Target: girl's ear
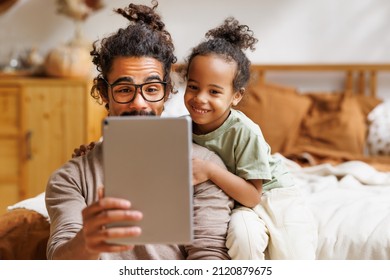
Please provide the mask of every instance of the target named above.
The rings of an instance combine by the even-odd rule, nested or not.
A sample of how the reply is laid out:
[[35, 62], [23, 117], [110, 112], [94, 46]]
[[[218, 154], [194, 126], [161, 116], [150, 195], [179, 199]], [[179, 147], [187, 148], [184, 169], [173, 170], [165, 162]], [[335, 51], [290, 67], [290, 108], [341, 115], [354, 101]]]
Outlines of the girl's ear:
[[238, 90], [238, 91], [234, 93], [232, 104], [233, 106], [237, 106], [238, 104], [241, 100], [245, 92], [245, 88], [240, 88], [240, 90]]

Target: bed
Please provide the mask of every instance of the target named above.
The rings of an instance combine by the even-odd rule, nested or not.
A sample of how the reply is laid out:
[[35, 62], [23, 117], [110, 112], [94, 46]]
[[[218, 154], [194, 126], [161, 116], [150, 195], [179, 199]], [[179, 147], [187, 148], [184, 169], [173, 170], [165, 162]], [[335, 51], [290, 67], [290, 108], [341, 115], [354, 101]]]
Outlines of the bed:
[[[382, 64], [328, 65], [253, 65], [251, 82], [244, 98], [237, 107], [248, 115], [254, 121], [259, 124], [267, 141], [270, 145], [275, 157], [280, 157], [294, 176], [296, 183], [302, 190], [318, 225], [318, 238], [317, 259], [390, 259], [390, 134], [390, 103], [378, 97], [381, 76], [390, 74], [390, 65]], [[45, 243], [49, 233], [49, 222], [44, 206], [43, 195], [13, 205], [8, 213], [0, 217], [0, 259], [39, 259], [44, 258]], [[179, 92], [167, 103], [165, 114], [178, 115], [185, 113], [182, 103], [183, 88], [179, 88]], [[329, 77], [332, 81], [332, 89], [310, 87], [311, 82], [327, 85]], [[301, 87], [301, 83], [306, 83], [306, 88]]]
[[[318, 228], [318, 237], [317, 258], [338, 260], [343, 259], [390, 259], [390, 103], [378, 98], [379, 80], [390, 73], [390, 65], [356, 65], [253, 65], [252, 80], [245, 97], [238, 107], [260, 126], [275, 155], [280, 157], [290, 169], [298, 186], [302, 189], [306, 196], [308, 204], [317, 222]], [[311, 82], [316, 79], [315, 84], [322, 84], [319, 88], [313, 89], [313, 83], [301, 87], [295, 83]], [[327, 87], [327, 79], [337, 81], [328, 83], [333, 86]], [[390, 99], [390, 87], [387, 83], [388, 96]]]

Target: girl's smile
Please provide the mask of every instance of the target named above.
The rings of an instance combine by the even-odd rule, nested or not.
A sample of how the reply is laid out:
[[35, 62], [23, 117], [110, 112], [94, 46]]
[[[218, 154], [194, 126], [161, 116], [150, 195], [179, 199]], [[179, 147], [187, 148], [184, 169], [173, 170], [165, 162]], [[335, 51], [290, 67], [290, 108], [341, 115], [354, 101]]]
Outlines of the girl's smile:
[[209, 133], [222, 125], [229, 115], [231, 106], [236, 104], [241, 100], [242, 96], [240, 92], [234, 92], [233, 87], [233, 81], [236, 69], [236, 63], [228, 61], [217, 55], [198, 55], [191, 60], [188, 70], [188, 81], [184, 98], [185, 105], [190, 114], [194, 124], [194, 133], [203, 134]]

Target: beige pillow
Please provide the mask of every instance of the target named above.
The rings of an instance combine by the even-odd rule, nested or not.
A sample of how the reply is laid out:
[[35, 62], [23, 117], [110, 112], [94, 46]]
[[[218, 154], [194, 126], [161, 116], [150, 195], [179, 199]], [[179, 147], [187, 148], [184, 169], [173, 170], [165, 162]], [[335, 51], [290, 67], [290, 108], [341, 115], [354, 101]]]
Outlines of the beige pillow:
[[252, 84], [248, 87], [243, 99], [235, 108], [243, 112], [256, 123], [259, 125], [267, 142], [271, 147], [273, 153], [277, 152], [282, 153], [294, 142], [298, 135], [300, 125], [310, 106], [310, 99], [306, 96], [300, 95], [294, 88], [281, 86], [273, 84], [257, 85]]

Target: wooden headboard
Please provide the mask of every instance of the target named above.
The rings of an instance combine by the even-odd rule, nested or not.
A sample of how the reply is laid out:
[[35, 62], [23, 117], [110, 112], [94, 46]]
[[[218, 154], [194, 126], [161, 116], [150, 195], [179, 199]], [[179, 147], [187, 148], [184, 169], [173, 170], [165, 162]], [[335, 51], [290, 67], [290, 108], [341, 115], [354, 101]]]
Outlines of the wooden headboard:
[[252, 64], [252, 71], [257, 77], [259, 83], [265, 83], [267, 79], [266, 78], [267, 73], [274, 72], [335, 72], [344, 73], [345, 77], [345, 90], [352, 90], [356, 87], [359, 94], [367, 94], [365, 89], [369, 89], [368, 94], [372, 96], [377, 96], [377, 80], [379, 72], [390, 72], [390, 64], [308, 64], [262, 65], [256, 65]]

